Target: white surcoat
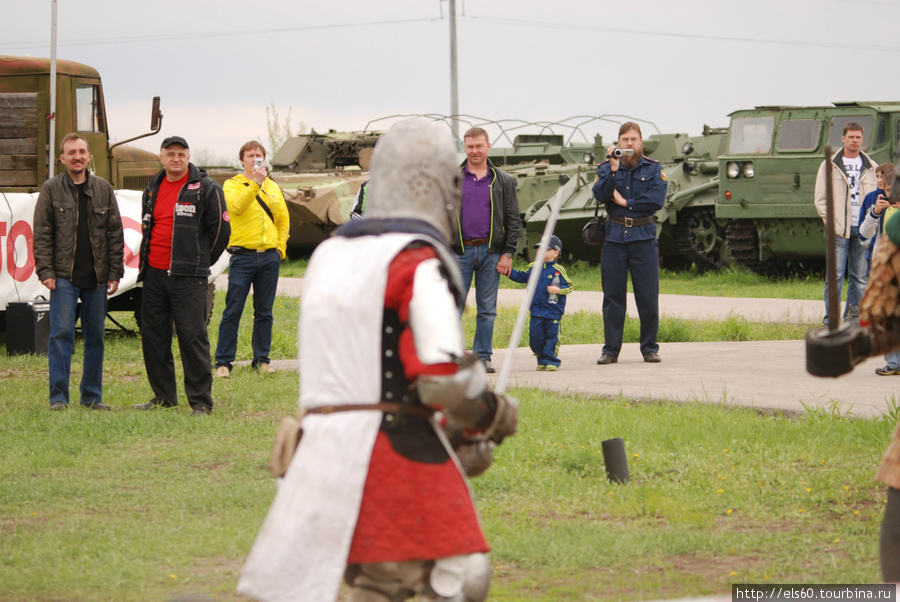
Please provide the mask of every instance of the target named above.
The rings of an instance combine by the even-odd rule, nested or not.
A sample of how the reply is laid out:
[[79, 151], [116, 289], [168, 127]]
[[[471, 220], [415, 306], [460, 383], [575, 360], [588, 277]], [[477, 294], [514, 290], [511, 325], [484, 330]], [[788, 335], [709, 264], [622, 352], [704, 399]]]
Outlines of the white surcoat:
[[[238, 584], [238, 592], [265, 601], [333, 601], [338, 593], [359, 510], [373, 445], [382, 419], [381, 412], [352, 411], [327, 415], [307, 415], [303, 421], [303, 436], [247, 560]], [[305, 276], [299, 331], [300, 373], [300, 406], [305, 407], [354, 403], [379, 403], [381, 394], [382, 323], [388, 267], [397, 254], [416, 240], [424, 240], [439, 248], [441, 244], [423, 235], [396, 233], [350, 238], [336, 236], [320, 244], [309, 263]]]

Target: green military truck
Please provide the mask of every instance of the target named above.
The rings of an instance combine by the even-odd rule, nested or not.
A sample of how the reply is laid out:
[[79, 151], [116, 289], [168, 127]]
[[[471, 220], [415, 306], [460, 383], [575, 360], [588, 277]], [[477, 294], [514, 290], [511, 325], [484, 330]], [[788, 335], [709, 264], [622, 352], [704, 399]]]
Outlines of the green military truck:
[[715, 209], [717, 218], [729, 220], [726, 239], [733, 259], [759, 273], [770, 273], [798, 268], [819, 271], [824, 264], [825, 250], [824, 226], [814, 206], [814, 194], [817, 172], [829, 145], [834, 153], [840, 149], [843, 127], [849, 122], [858, 122], [865, 129], [863, 150], [875, 163], [896, 162], [898, 133], [900, 126], [900, 102], [847, 102], [826, 106], [799, 107], [787, 106], [759, 107], [732, 112], [726, 150], [718, 159], [719, 191]]
[[60, 141], [66, 133], [76, 131], [87, 139], [93, 158], [90, 168], [93, 173], [110, 181], [116, 191], [125, 231], [125, 273], [117, 295], [110, 300], [110, 310], [134, 310], [139, 302], [136, 284], [141, 228], [140, 192], [160, 168], [157, 154], [129, 147], [122, 144], [159, 132], [161, 122], [158, 97], [154, 99], [151, 118], [151, 132], [111, 145], [102, 84], [98, 72], [89, 66], [66, 60], [57, 61], [55, 125], [54, 140], [50, 140], [51, 101], [50, 96], [50, 59], [0, 55], [0, 328], [5, 328], [5, 311], [8, 303], [29, 301], [41, 295], [49, 297], [48, 291], [38, 280], [34, 272], [32, 219], [37, 194], [49, 175], [51, 162], [55, 163], [54, 174], [65, 168], [58, 161]]

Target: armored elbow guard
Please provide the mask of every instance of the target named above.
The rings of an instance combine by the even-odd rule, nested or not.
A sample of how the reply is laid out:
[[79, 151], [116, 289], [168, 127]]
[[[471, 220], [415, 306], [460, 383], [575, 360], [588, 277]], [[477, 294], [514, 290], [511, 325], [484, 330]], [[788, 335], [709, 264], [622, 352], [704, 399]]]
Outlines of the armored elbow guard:
[[440, 409], [456, 427], [467, 430], [484, 431], [484, 438], [499, 443], [505, 437], [515, 433], [517, 425], [518, 404], [515, 399], [493, 393], [486, 388], [487, 381], [485, 369], [477, 356], [470, 354], [462, 361], [456, 374], [449, 376], [424, 375], [419, 377], [417, 385], [420, 400], [425, 404]]
[[449, 420], [464, 429], [484, 429], [490, 422], [492, 410], [484, 401], [487, 380], [484, 367], [475, 355], [468, 355], [460, 364], [456, 374], [450, 376], [436, 375], [423, 375], [418, 378], [417, 385], [419, 397], [422, 403], [441, 410]]

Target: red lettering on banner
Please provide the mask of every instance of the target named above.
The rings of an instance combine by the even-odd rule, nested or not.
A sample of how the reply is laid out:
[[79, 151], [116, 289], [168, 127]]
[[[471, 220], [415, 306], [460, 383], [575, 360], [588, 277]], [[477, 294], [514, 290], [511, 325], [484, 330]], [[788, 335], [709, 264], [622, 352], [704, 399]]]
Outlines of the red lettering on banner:
[[[7, 270], [14, 280], [21, 282], [25, 282], [31, 277], [34, 272], [33, 239], [33, 231], [30, 224], [24, 221], [19, 221], [12, 224], [7, 240], [6, 247]], [[16, 266], [15, 247], [16, 240], [21, 236], [25, 237], [26, 243], [26, 260], [23, 266]]]
[[[7, 222], [0, 222], [0, 242], [6, 236], [7, 230]], [[4, 254], [0, 253], [0, 271], [2, 271], [3, 261], [3, 255]]]
[[[124, 250], [124, 262], [127, 267], [138, 269], [139, 265], [139, 248], [137, 255], [126, 243]], [[132, 230], [142, 236], [141, 224], [133, 218], [122, 216], [122, 221], [123, 229]]]

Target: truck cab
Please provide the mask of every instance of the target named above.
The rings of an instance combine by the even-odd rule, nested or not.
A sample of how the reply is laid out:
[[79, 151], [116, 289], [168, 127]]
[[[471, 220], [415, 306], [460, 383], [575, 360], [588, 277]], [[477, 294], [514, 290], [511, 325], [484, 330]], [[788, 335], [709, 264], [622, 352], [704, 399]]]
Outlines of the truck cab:
[[[0, 190], [7, 192], [37, 192], [48, 177], [50, 161], [57, 162], [53, 172], [58, 173], [64, 167], [58, 162], [59, 144], [65, 133], [76, 131], [86, 138], [93, 157], [91, 172], [110, 181], [115, 189], [143, 190], [152, 175], [159, 170], [158, 156], [151, 152], [110, 144], [102, 86], [98, 72], [91, 67], [73, 61], [57, 60], [57, 72], [55, 140], [50, 141], [50, 59], [8, 56], [0, 56]], [[154, 129], [158, 130], [159, 115], [157, 99], [154, 115]]]
[[110, 143], [102, 84], [98, 72], [89, 66], [66, 60], [57, 60], [55, 129], [54, 140], [50, 141], [50, 59], [0, 55], [0, 196], [4, 200], [0, 205], [0, 333], [5, 329], [5, 311], [9, 302], [28, 302], [40, 296], [49, 297], [49, 291], [36, 279], [32, 246], [34, 205], [42, 184], [49, 178], [51, 161], [55, 163], [54, 175], [65, 169], [58, 161], [60, 143], [66, 132], [77, 132], [85, 137], [92, 155], [91, 172], [111, 182], [116, 193], [125, 232], [125, 275], [116, 294], [109, 302], [109, 310], [135, 311], [140, 304], [140, 289], [137, 285], [138, 251], [142, 234], [140, 194], [160, 167], [157, 154], [122, 145], [128, 142], [157, 133], [161, 125], [158, 96], [153, 102], [150, 132], [115, 144]]

